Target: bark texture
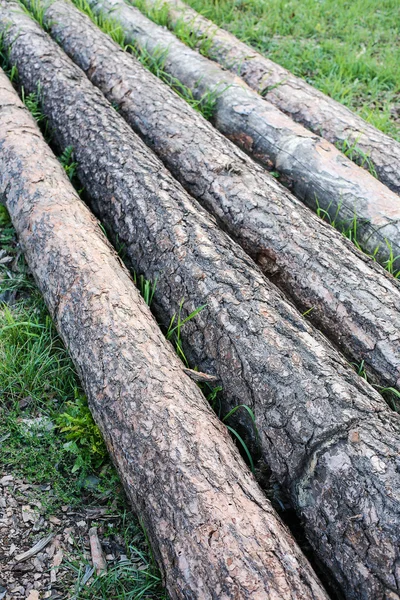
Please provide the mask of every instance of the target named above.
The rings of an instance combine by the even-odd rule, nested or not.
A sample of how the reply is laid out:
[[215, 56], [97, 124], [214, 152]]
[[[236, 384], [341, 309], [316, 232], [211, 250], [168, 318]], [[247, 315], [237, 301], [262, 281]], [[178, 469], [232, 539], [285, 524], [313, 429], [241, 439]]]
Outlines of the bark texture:
[[[333, 219], [340, 210], [340, 219], [350, 226], [356, 213], [358, 220], [359, 241], [371, 254], [378, 248], [377, 257], [381, 262], [389, 258], [386, 239], [392, 244], [394, 256], [400, 256], [400, 208], [399, 197], [366, 171], [356, 165], [342, 154], [331, 144], [295, 122], [273, 105], [256, 94], [241, 79], [226, 71], [194, 50], [187, 47], [170, 32], [156, 25], [135, 8], [125, 4], [124, 0], [90, 0], [91, 7], [119, 22], [128, 40], [146, 48], [150, 54], [160, 55], [160, 49], [166, 52], [164, 69], [193, 91], [194, 96], [198, 98], [210, 91], [217, 94], [214, 122], [218, 129], [263, 163], [272, 166], [280, 172], [298, 197], [314, 210], [319, 206], [330, 213]], [[400, 269], [400, 257], [395, 268]]]
[[134, 508], [143, 519], [171, 597], [185, 599], [257, 598], [261, 599], [328, 599], [305, 558], [244, 465], [226, 431], [212, 411], [198, 387], [183, 372], [181, 363], [159, 329], [125, 269], [105, 238], [97, 222], [75, 193], [60, 165], [45, 143], [36, 125], [18, 98], [4, 74], [0, 72], [0, 195], [6, 202], [28, 261], [52, 315], [78, 369], [94, 416], [101, 429]]
[[258, 263], [266, 275], [291, 297], [302, 312], [311, 309], [310, 319], [356, 363], [363, 361], [374, 381], [381, 385], [400, 388], [400, 285], [380, 267], [367, 258], [332, 228], [324, 223], [292, 196], [267, 173], [217, 131], [183, 100], [144, 68], [133, 56], [127, 54], [69, 2], [57, 0], [43, 13], [52, 35], [67, 53], [85, 72], [91, 80], [119, 110], [131, 126], [159, 156], [167, 167], [192, 195], [216, 217], [222, 225]]
[[341, 143], [345, 141], [356, 144], [359, 149], [369, 156], [376, 169], [379, 179], [394, 191], [400, 194], [400, 143], [391, 138], [370, 124], [343, 105], [329, 97], [296, 76], [286, 69], [270, 60], [197, 12], [180, 0], [145, 0], [148, 8], [166, 6], [171, 26], [175, 27], [184, 22], [190, 27], [191, 34], [197, 37], [200, 43], [206, 41], [207, 55], [234, 73], [240, 75], [249, 86], [293, 119], [332, 143]]
[[[188, 312], [207, 302], [207, 307], [182, 330], [186, 354], [202, 371], [218, 375], [223, 385], [226, 404], [231, 407], [246, 403], [255, 411], [264, 459], [289, 493], [316, 551], [343, 587], [348, 598], [377, 600], [398, 597], [400, 497], [400, 416], [388, 409], [381, 398], [299, 314], [262, 275], [242, 249], [221, 232], [203, 209], [182, 188], [84, 75], [26, 15], [3, 6], [0, 11], [0, 27], [5, 33], [5, 42], [26, 91], [34, 90], [40, 80], [43, 107], [60, 145], [74, 147], [79, 176], [97, 212], [124, 244], [132, 266], [152, 280], [158, 277], [155, 300], [159, 316], [166, 325], [184, 297]], [[241, 422], [246, 426], [245, 411]]]

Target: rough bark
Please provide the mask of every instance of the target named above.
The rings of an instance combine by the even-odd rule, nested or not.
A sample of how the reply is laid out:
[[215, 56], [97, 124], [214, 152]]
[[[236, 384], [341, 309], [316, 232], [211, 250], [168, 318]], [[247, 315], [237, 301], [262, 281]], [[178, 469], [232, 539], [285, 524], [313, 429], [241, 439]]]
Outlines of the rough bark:
[[0, 194], [5, 200], [27, 259], [52, 315], [78, 369], [94, 416], [101, 429], [134, 508], [143, 519], [171, 597], [185, 599], [256, 598], [327, 599], [326, 595], [305, 558], [246, 468], [224, 427], [213, 413], [199, 389], [182, 370], [182, 364], [162, 334], [118, 257], [109, 245], [96, 221], [74, 191], [58, 162], [45, 143], [38, 129], [4, 75], [0, 72]]
[[43, 14], [53, 37], [115, 106], [134, 129], [160, 157], [168, 168], [192, 195], [216, 217], [222, 225], [258, 263], [264, 272], [286, 293], [292, 298], [302, 312], [311, 308], [310, 319], [343, 350], [349, 358], [359, 364], [363, 362], [377, 384], [400, 388], [400, 285], [380, 267], [368, 259], [338, 233], [315, 216], [270, 176], [217, 131], [193, 109], [103, 33], [84, 15], [68, 2], [57, 0]]
[[[207, 307], [181, 331], [187, 357], [203, 371], [218, 375], [223, 385], [226, 405], [231, 407], [245, 403], [255, 411], [264, 459], [287, 491], [305, 525], [306, 532], [317, 553], [343, 587], [348, 598], [377, 600], [398, 597], [397, 567], [399, 559], [400, 481], [398, 462], [400, 448], [400, 416], [389, 410], [381, 398], [299, 314], [262, 275], [245, 253], [220, 230], [196, 201], [192, 200], [86, 77], [39, 28], [20, 11], [2, 6], [0, 13], [0, 23], [11, 60], [17, 66], [21, 81], [28, 91], [34, 90], [40, 80], [43, 107], [60, 145], [73, 145], [78, 165], [78, 175], [96, 211], [125, 245], [127, 257], [135, 269], [153, 280], [158, 277], [155, 304], [160, 318], [166, 325], [184, 297], [188, 312], [206, 303]], [[246, 427], [246, 414], [243, 410], [242, 423]]]
[[191, 34], [197, 37], [199, 42], [206, 41], [206, 51], [208, 56], [242, 78], [253, 89], [293, 119], [332, 143], [341, 143], [345, 141], [354, 144], [369, 157], [375, 168], [379, 179], [394, 191], [400, 194], [400, 143], [391, 138], [370, 124], [343, 105], [329, 97], [296, 76], [286, 69], [270, 60], [197, 12], [180, 0], [146, 0], [147, 7], [167, 7], [170, 24], [174, 28], [183, 22], [189, 26]]
[[[223, 70], [216, 64], [183, 44], [170, 32], [156, 25], [135, 8], [125, 4], [124, 0], [90, 0], [91, 7], [119, 22], [128, 40], [146, 48], [149, 53], [159, 55], [161, 49], [166, 52], [164, 69], [193, 91], [194, 96], [198, 98], [209, 91], [218, 95], [214, 117], [214, 123], [218, 129], [263, 163], [272, 166], [281, 173], [296, 195], [315, 211], [317, 204], [334, 218], [338, 211], [344, 223], [350, 226], [356, 213], [358, 220], [359, 241], [371, 254], [378, 248], [377, 257], [381, 262], [389, 258], [386, 239], [392, 244], [394, 256], [400, 256], [400, 208], [399, 197], [362, 168], [356, 165], [337, 150], [333, 145], [296, 123], [272, 104], [253, 91], [239, 78]], [[399, 257], [396, 268], [400, 268]]]

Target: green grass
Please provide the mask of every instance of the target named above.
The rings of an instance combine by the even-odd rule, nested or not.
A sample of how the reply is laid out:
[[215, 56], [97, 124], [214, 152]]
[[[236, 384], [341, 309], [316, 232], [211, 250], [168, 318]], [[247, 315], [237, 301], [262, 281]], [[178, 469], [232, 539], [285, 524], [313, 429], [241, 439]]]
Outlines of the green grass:
[[134, 281], [147, 305], [151, 307], [156, 289], [157, 283], [157, 279], [153, 282], [147, 279], [142, 275], [137, 276], [134, 272], [133, 277]]
[[72, 146], [68, 146], [61, 155], [59, 159], [66, 173], [71, 181], [73, 181], [76, 174], [77, 163], [73, 158], [73, 154], [74, 150]]
[[108, 569], [107, 573], [90, 579], [90, 586], [84, 585], [84, 579], [85, 571], [83, 567], [86, 564], [81, 562], [69, 565], [74, 572], [76, 579], [75, 592], [71, 599], [76, 600], [139, 600], [143, 598], [152, 599], [156, 598], [163, 599], [167, 598], [166, 594], [162, 591], [159, 574], [151, 562], [148, 561], [140, 565], [140, 569], [133, 566], [128, 562], [116, 565]]
[[189, 367], [189, 363], [184, 353], [181, 332], [184, 325], [194, 318], [204, 309], [206, 308], [206, 304], [198, 307], [188, 315], [182, 319], [182, 312], [184, 303], [184, 299], [182, 299], [179, 306], [177, 313], [172, 316], [166, 333], [166, 338], [173, 343], [177, 354], [187, 368]]
[[400, 6], [398, 0], [383, 0], [379, 3], [374, 0], [335, 1], [328, 0], [186, 0], [190, 6], [239, 38], [333, 98], [347, 106], [378, 128], [400, 141], [400, 68], [400, 41], [398, 33], [400, 28]]

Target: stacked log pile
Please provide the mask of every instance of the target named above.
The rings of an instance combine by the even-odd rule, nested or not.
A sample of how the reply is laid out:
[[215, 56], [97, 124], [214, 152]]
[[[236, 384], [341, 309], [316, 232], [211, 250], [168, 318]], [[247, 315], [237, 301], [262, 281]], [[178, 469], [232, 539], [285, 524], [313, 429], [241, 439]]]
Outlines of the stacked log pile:
[[307, 561], [242, 462], [224, 427], [213, 413], [200, 390], [183, 371], [181, 363], [164, 337], [115, 252], [110, 246], [96, 221], [74, 191], [60, 164], [45, 143], [36, 125], [4, 75], [0, 71], [0, 193], [8, 208], [27, 259], [52, 315], [78, 369], [93, 412], [134, 508], [143, 520], [172, 598], [279, 598], [323, 600], [327, 597]]
[[133, 56], [126, 53], [69, 2], [58, 0], [47, 5], [43, 17], [53, 37], [121, 113], [131, 126], [158, 155], [170, 171], [203, 206], [208, 209], [259, 265], [265, 274], [291, 298], [302, 312], [310, 310], [310, 319], [357, 364], [363, 363], [374, 381], [380, 385], [400, 388], [400, 332], [396, 325], [400, 320], [400, 285], [380, 267], [368, 259], [336, 231], [315, 216], [262, 169], [213, 128], [204, 118], [143, 67]]
[[[399, 385], [399, 287], [390, 277], [313, 215], [249, 158], [231, 144], [64, 1], [37, 3], [52, 34], [97, 87], [16, 3], [0, 1], [0, 29], [11, 64], [16, 66], [26, 93], [40, 91], [41, 106], [60, 150], [72, 145], [79, 179], [91, 207], [116, 240], [125, 245], [128, 267], [157, 283], [154, 299], [156, 317], [165, 330], [184, 302], [184, 314], [206, 305], [180, 332], [187, 361], [220, 380], [225, 411], [244, 404], [255, 412], [259, 440], [245, 411], [238, 411], [236, 426], [253, 449], [259, 441], [261, 458], [285, 490], [321, 563], [348, 599], [394, 599], [400, 596], [398, 579], [400, 503], [400, 417], [297, 310], [317, 306], [316, 324], [352, 358], [365, 359], [373, 376], [383, 384]], [[172, 598], [326, 598], [326, 592], [248, 471], [196, 384], [189, 379], [88, 209], [82, 204], [8, 82], [1, 76], [0, 188], [39, 286], [78, 369], [92, 409], [136, 511], [142, 516]], [[172, 34], [141, 22], [140, 13], [116, 0], [103, 0], [95, 5], [121, 7], [118, 18], [127, 33], [151, 49]], [[266, 102], [236, 82], [218, 98], [216, 124], [236, 93], [246, 94], [246, 106]], [[280, 114], [291, 131], [286, 140], [305, 140], [307, 151], [318, 154], [325, 144]], [[369, 207], [369, 175], [350, 163], [357, 192]], [[329, 172], [329, 190], [343, 189], [342, 168], [351, 168], [338, 152], [340, 169]], [[380, 205], [385, 232], [396, 230], [396, 217]], [[183, 49], [170, 43], [166, 64], [174, 64]], [[391, 203], [395, 195], [377, 181], [375, 189]], [[231, 128], [239, 136], [244, 111], [236, 111], [239, 119]], [[181, 71], [185, 80], [192, 54], [185, 55]], [[193, 59], [193, 78], [207, 68]], [[308, 175], [298, 167], [309, 191]], [[194, 197], [218, 218], [216, 222]]]

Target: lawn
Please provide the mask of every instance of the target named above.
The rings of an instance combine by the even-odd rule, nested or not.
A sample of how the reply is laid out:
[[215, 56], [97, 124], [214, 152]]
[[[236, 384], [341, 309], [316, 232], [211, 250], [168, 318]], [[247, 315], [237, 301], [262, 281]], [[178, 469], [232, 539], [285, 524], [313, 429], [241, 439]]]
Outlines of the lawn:
[[384, 132], [400, 140], [400, 4], [399, 0], [384, 0], [378, 3], [374, 0], [337, 1], [333, 0], [187, 0], [187, 4], [246, 42], [309, 83], [350, 108]]

